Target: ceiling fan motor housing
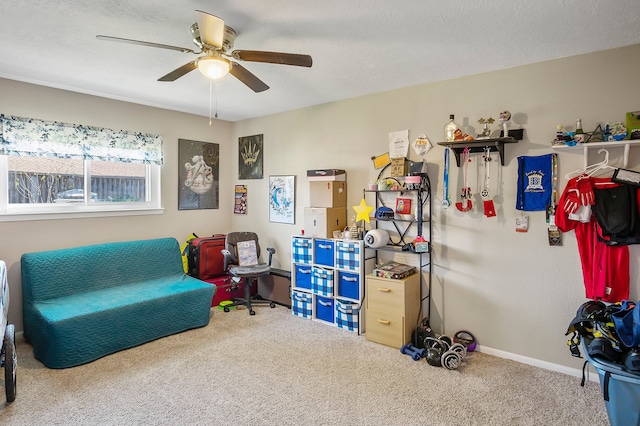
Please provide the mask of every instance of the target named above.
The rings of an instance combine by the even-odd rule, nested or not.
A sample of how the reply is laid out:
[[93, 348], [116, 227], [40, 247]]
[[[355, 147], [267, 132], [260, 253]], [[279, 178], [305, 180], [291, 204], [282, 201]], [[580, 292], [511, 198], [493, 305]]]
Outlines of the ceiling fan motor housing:
[[[237, 34], [234, 29], [226, 25], [224, 27], [224, 34], [222, 47], [221, 51], [224, 53], [233, 48], [234, 44]], [[193, 43], [197, 46], [202, 50], [208, 50], [214, 47], [206, 46], [201, 40], [199, 28], [197, 23], [193, 23], [190, 28]]]

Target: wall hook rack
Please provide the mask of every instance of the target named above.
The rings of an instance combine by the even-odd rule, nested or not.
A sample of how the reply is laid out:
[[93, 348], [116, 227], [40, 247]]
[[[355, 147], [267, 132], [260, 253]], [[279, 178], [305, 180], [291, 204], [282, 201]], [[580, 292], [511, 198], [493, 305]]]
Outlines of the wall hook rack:
[[[494, 138], [466, 141], [438, 142], [438, 145], [449, 147], [453, 150], [456, 160], [457, 166], [460, 167], [460, 155], [464, 149], [468, 147], [470, 153], [485, 153], [488, 148], [490, 152], [498, 152], [499, 154], [501, 165], [504, 165], [504, 144], [511, 143], [516, 143], [522, 139], [522, 132], [519, 133], [519, 138], [510, 136], [508, 137]], [[510, 135], [514, 132], [510, 130]]]

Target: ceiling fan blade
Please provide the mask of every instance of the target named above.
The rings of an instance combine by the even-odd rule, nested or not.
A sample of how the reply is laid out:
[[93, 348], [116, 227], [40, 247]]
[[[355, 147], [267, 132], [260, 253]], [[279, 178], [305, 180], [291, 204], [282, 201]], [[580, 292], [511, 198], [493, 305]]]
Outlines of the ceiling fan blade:
[[224, 21], [218, 17], [202, 11], [197, 10], [197, 22], [201, 41], [210, 46], [217, 48], [222, 48], [224, 39]]
[[164, 76], [158, 79], [158, 81], [169, 82], [174, 81], [197, 68], [196, 61], [191, 61], [180, 67], [170, 72]]
[[270, 87], [262, 81], [252, 73], [245, 68], [238, 64], [234, 62], [229, 72], [231, 74], [254, 91], [256, 93], [265, 91]]
[[246, 50], [236, 50], [232, 52], [233, 58], [244, 61], [259, 62], [299, 66], [306, 67], [312, 67], [312, 57], [309, 55], [262, 51]]
[[145, 46], [165, 49], [174, 50], [186, 53], [196, 53], [192, 49], [176, 46], [169, 45], [150, 42], [136, 40], [117, 37], [102, 35], [97, 35], [96, 38], [100, 40], [112, 41], [133, 44], [141, 45]]

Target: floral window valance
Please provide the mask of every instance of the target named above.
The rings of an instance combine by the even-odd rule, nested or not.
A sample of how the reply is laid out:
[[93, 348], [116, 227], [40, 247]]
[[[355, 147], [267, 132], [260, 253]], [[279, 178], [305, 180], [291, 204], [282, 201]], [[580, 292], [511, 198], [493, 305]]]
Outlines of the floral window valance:
[[162, 150], [163, 140], [161, 136], [152, 134], [113, 130], [104, 128], [47, 121], [37, 119], [0, 115], [0, 155], [29, 156], [108, 161], [151, 164], [162, 164], [163, 160]]

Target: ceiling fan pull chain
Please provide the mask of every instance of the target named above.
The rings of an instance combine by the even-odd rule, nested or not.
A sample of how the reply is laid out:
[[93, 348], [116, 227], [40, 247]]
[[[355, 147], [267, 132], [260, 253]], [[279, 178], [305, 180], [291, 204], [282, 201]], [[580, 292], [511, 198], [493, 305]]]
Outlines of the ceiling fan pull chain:
[[215, 87], [215, 118], [218, 118], [218, 106], [217, 89], [217, 80], [214, 81]]
[[209, 83], [209, 126], [211, 126], [212, 122], [212, 81], [210, 78]]
[[[217, 81], [209, 79], [209, 84], [209, 118], [209, 126], [211, 126], [212, 122], [212, 96], [215, 95], [215, 113], [214, 117], [218, 119], [218, 112], [217, 91]], [[213, 89], [214, 88], [213, 84], [215, 84], [215, 94]]]

